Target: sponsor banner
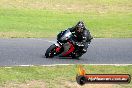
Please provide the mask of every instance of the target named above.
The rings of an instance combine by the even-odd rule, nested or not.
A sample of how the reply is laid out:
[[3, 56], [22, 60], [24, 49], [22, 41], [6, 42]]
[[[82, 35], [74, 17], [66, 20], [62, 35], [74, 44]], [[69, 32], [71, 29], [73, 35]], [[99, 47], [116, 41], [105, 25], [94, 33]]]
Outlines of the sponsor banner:
[[78, 84], [82, 85], [86, 83], [130, 83], [131, 79], [131, 76], [128, 74], [87, 74], [83, 75], [77, 75], [76, 80]]
[[85, 70], [81, 67], [83, 66], [80, 66], [79, 69], [79, 74], [77, 74], [76, 79], [77, 83], [81, 85], [85, 84], [86, 83], [130, 83], [131, 79], [131, 76], [128, 74], [86, 74]]

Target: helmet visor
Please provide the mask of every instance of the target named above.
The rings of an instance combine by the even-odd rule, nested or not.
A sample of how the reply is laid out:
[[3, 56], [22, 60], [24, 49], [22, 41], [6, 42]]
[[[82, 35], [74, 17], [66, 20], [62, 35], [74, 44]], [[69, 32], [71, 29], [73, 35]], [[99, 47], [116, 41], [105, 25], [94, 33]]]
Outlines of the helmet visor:
[[83, 28], [79, 27], [77, 27], [76, 30], [76, 32], [81, 33], [79, 32], [83, 32]]

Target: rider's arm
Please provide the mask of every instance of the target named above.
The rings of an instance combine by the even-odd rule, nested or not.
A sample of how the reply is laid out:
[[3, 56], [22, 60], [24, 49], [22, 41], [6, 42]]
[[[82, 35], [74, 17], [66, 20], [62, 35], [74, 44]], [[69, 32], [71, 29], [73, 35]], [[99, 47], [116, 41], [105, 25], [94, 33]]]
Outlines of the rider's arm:
[[89, 34], [87, 30], [84, 30], [82, 37], [82, 41], [74, 43], [76, 44], [74, 45], [80, 46], [84, 46], [88, 41], [88, 34]]
[[85, 44], [87, 42], [89, 42], [90, 44], [92, 37], [89, 31], [89, 30], [86, 29], [83, 33], [83, 37], [82, 35], [83, 38], [82, 43]]

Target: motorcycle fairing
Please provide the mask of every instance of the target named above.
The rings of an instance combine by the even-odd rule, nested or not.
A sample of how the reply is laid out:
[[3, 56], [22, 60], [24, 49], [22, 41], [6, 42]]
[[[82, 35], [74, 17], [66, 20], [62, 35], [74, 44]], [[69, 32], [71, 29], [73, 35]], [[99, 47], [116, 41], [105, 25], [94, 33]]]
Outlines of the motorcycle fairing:
[[69, 56], [75, 49], [74, 45], [72, 43], [68, 42], [69, 47], [67, 51], [62, 54], [62, 56]]

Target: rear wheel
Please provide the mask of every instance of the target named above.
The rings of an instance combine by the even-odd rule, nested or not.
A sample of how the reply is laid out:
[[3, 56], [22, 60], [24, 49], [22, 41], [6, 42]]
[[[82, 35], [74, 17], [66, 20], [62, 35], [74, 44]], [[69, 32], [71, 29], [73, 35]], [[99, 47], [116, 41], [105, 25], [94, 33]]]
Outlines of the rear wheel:
[[84, 53], [80, 53], [76, 52], [75, 54], [72, 54], [72, 58], [75, 59], [79, 59], [83, 54]]
[[57, 46], [54, 44], [50, 46], [47, 50], [45, 54], [46, 58], [51, 58], [57, 55], [58, 53], [56, 51]]

